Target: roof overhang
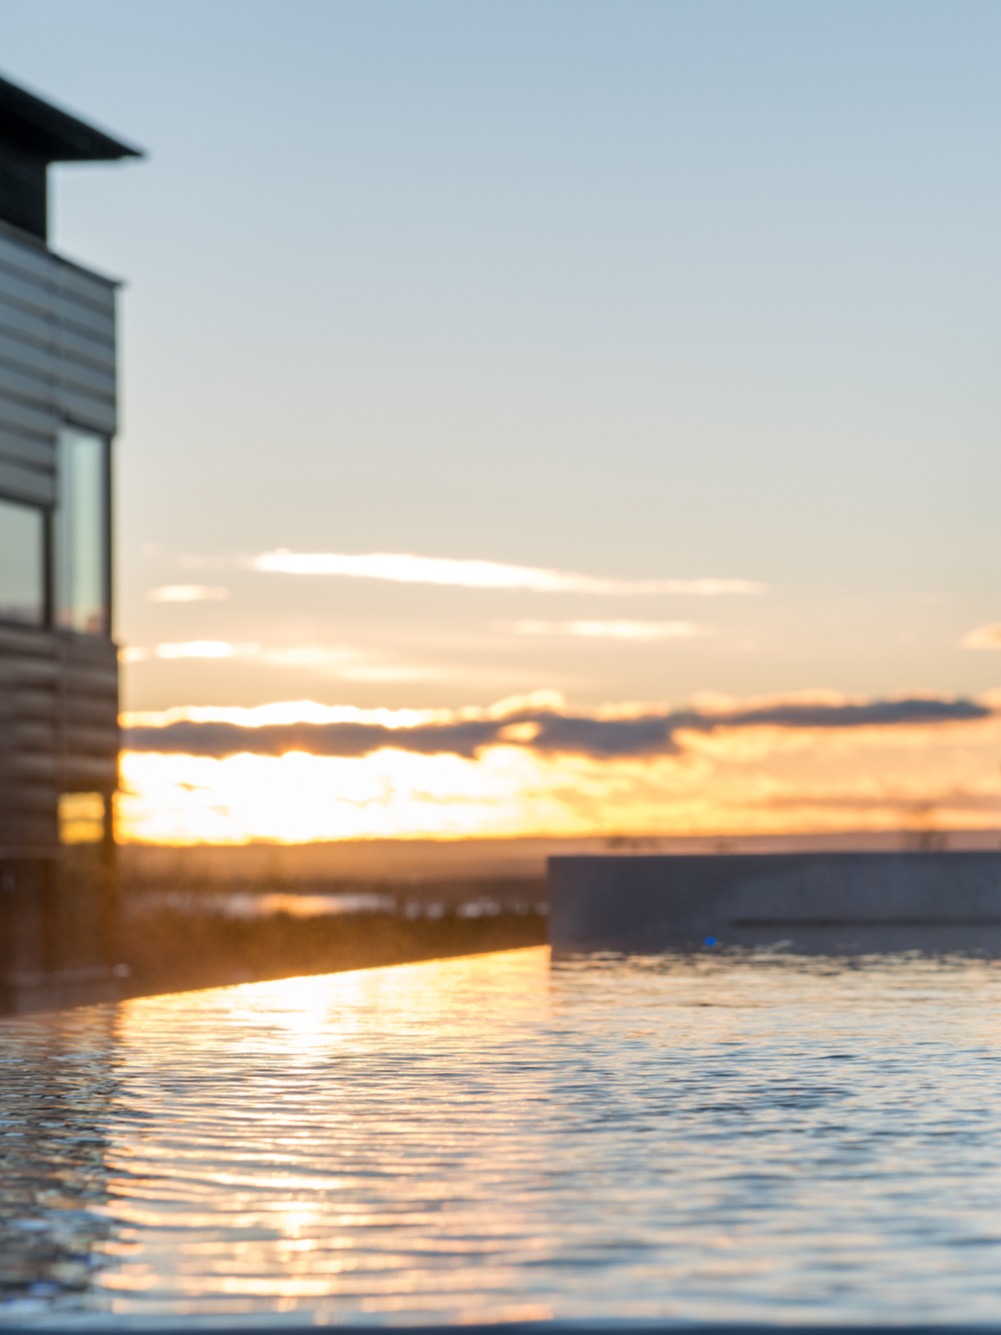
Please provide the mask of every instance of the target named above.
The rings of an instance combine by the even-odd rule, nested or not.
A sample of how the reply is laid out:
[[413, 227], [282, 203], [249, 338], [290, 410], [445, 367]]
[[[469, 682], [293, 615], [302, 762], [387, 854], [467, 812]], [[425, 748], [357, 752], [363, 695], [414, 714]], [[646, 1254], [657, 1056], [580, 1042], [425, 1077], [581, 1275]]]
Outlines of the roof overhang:
[[9, 142], [15, 144], [28, 154], [47, 163], [81, 161], [109, 161], [142, 156], [141, 151], [116, 139], [0, 76], [0, 133]]

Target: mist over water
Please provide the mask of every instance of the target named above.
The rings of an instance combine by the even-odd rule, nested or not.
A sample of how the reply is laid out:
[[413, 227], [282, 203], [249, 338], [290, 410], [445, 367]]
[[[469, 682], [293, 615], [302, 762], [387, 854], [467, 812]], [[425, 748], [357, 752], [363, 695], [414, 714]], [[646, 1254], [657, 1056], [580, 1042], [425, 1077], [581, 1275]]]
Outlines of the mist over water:
[[1001, 1182], [1001, 961], [909, 955], [842, 960], [755, 953], [554, 960], [541, 949], [183, 994], [2, 1022], [0, 1047], [3, 1193], [0, 1199], [0, 1319], [63, 1323], [99, 1313], [114, 1321], [264, 1317], [372, 1322], [556, 1317], [983, 1322], [1001, 1320], [1001, 1232], [996, 1221]]

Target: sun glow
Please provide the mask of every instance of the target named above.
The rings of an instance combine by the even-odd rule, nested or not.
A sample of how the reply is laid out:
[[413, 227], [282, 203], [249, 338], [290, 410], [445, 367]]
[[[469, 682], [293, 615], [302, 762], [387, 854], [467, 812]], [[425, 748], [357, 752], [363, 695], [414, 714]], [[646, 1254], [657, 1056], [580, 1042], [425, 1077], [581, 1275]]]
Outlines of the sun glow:
[[[514, 720], [473, 755], [405, 750], [408, 728], [456, 720], [455, 712], [430, 710], [367, 710], [304, 703], [243, 709], [188, 709], [126, 718], [124, 723], [160, 728], [179, 721], [228, 722], [246, 728], [246, 750], [215, 757], [153, 750], [123, 752], [120, 832], [126, 840], [170, 844], [238, 844], [259, 840], [287, 843], [368, 838], [453, 839], [542, 835], [723, 835], [902, 829], [913, 825], [989, 830], [1001, 824], [1001, 792], [997, 758], [1001, 751], [1001, 719], [996, 714], [962, 723], [843, 729], [764, 726], [677, 733], [675, 753], [633, 755], [577, 754], [534, 750], [537, 724]], [[317, 755], [299, 749], [280, 754], [254, 754], [255, 729], [306, 719], [319, 723], [378, 723], [389, 731], [378, 748], [360, 755]], [[522, 700], [466, 714], [504, 719]], [[602, 715], [630, 719], [626, 707]]]
[[364, 757], [326, 757], [294, 752], [280, 756], [238, 755], [218, 758], [126, 752], [122, 764], [126, 796], [121, 807], [125, 837], [164, 843], [242, 843], [252, 839], [298, 842], [365, 837], [462, 837], [517, 834], [528, 828], [563, 829], [568, 814], [540, 788], [539, 768], [531, 754], [508, 747], [495, 747], [476, 761], [452, 755], [423, 756], [388, 748]]

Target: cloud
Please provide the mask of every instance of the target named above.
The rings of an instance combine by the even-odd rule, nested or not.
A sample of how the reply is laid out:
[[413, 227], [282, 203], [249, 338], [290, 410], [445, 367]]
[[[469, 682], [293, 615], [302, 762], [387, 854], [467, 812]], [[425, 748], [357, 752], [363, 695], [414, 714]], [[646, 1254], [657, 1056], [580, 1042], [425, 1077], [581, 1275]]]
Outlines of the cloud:
[[919, 695], [861, 702], [781, 701], [716, 715], [701, 716], [703, 720], [717, 720], [713, 726], [738, 727], [839, 728], [878, 727], [970, 721], [990, 717], [992, 709], [979, 702], [949, 697]]
[[239, 644], [217, 640], [196, 640], [184, 642], [162, 643], [155, 647], [154, 654], [156, 658], [166, 660], [189, 659], [219, 659], [250, 658], [259, 656], [261, 651], [259, 644]]
[[453, 710], [374, 707], [367, 708], [351, 705], [326, 705], [307, 700], [277, 702], [256, 706], [176, 706], [160, 711], [131, 711], [121, 714], [122, 725], [127, 728], [139, 727], [160, 728], [179, 722], [212, 723], [228, 723], [246, 729], [253, 729], [268, 725], [293, 723], [324, 724], [348, 722], [374, 724], [390, 729], [408, 728], [422, 723], [453, 718]]
[[523, 620], [511, 623], [498, 623], [496, 628], [522, 636], [559, 638], [564, 637], [594, 638], [636, 642], [660, 641], [673, 638], [692, 638], [712, 633], [713, 628], [689, 621], [660, 621], [588, 620], [554, 621]]
[[259, 657], [269, 666], [291, 669], [302, 669], [322, 672], [339, 671], [349, 664], [356, 664], [364, 657], [357, 649], [347, 646], [299, 645], [288, 645], [260, 651]]
[[407, 729], [392, 729], [376, 724], [346, 722], [325, 724], [295, 723], [259, 726], [251, 731], [230, 723], [181, 721], [162, 727], [132, 727], [124, 732], [124, 745], [129, 750], [219, 757], [243, 752], [278, 755], [301, 750], [318, 756], [359, 757], [387, 747], [393, 747], [424, 755], [448, 753], [472, 758], [482, 747], [497, 742], [500, 726], [490, 719], [421, 724]]
[[451, 681], [460, 675], [457, 669], [441, 666], [401, 663], [386, 663], [370, 662], [344, 666], [335, 675], [346, 681], [385, 685]]
[[671, 595], [706, 597], [759, 594], [765, 590], [762, 584], [744, 579], [617, 579], [481, 560], [438, 558], [402, 553], [341, 554], [337, 553], [295, 553], [283, 549], [265, 553], [251, 559], [254, 570], [295, 575], [325, 575], [372, 579], [400, 583], [497, 590], [520, 590], [541, 593], [571, 593], [610, 596]]
[[208, 601], [223, 601], [229, 599], [230, 593], [227, 587], [195, 584], [183, 584], [162, 586], [150, 589], [146, 595], [148, 601], [156, 603], [190, 603]]
[[446, 754], [472, 758], [485, 748], [501, 745], [523, 747], [537, 754], [575, 754], [601, 759], [680, 755], [685, 734], [761, 728], [831, 730], [937, 726], [990, 718], [993, 710], [981, 702], [956, 698], [916, 695], [866, 701], [792, 698], [732, 707], [581, 713], [542, 703], [513, 704], [509, 711], [464, 711], [423, 716], [404, 726], [358, 716], [322, 721], [289, 717], [250, 728], [229, 718], [167, 716], [161, 724], [148, 718], [125, 728], [123, 743], [130, 750], [218, 757], [244, 752], [277, 755], [299, 750], [322, 756], [359, 757], [390, 747], [421, 755]]
[[373, 683], [400, 683], [448, 680], [456, 675], [453, 669], [418, 664], [386, 662], [374, 654], [349, 646], [327, 646], [307, 645], [267, 648], [257, 643], [238, 643], [220, 640], [196, 640], [157, 644], [152, 651], [131, 645], [119, 651], [119, 661], [125, 664], [138, 664], [155, 659], [172, 661], [185, 660], [220, 661], [249, 660], [260, 666], [295, 671], [306, 671], [346, 681]]
[[961, 639], [961, 646], [968, 649], [1001, 649], [1001, 624], [993, 624], [974, 629]]

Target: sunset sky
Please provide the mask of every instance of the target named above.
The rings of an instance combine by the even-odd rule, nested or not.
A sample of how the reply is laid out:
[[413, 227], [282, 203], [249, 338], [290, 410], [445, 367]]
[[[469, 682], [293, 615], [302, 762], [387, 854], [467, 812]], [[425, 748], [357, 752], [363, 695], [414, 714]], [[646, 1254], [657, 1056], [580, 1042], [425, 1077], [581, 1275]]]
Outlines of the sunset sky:
[[996, 365], [1001, 338], [1001, 8], [991, 0], [670, 0], [451, 1], [35, 0], [0, 5], [1, 72], [149, 151], [142, 164], [56, 168], [54, 247], [102, 271], [123, 275], [117, 634], [126, 649], [123, 832], [149, 839], [335, 838], [371, 834], [710, 833], [1001, 824], [1001, 392]]

